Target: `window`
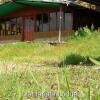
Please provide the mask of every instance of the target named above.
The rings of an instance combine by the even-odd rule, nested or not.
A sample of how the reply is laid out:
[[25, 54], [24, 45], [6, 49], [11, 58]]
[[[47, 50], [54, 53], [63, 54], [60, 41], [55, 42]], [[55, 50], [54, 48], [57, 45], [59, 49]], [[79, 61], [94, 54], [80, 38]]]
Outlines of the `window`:
[[10, 20], [10, 25], [11, 35], [15, 35], [17, 30], [16, 27], [16, 19], [15, 18]]
[[36, 32], [38, 32], [42, 31], [42, 15], [37, 15], [36, 18]]
[[71, 13], [65, 13], [65, 30], [69, 30], [72, 29], [72, 17]]
[[12, 18], [14, 19], [8, 19], [5, 21], [1, 22], [0, 27], [0, 31], [1, 29], [0, 34], [0, 35], [4, 36], [9, 35], [16, 35], [17, 33], [17, 26], [16, 28], [17, 24], [16, 26], [17, 22], [16, 24], [16, 18]]
[[[61, 12], [61, 30], [65, 29], [64, 28], [64, 14], [65, 13]], [[60, 20], [60, 12], [57, 12], [57, 30], [59, 30]]]
[[21, 33], [22, 29], [22, 19], [23, 18], [19, 17], [17, 19], [17, 30], [18, 34]]
[[25, 20], [25, 32], [29, 33], [30, 32], [34, 32], [34, 21], [32, 17], [26, 17]]
[[49, 26], [48, 23], [48, 14], [43, 14], [43, 32], [47, 32], [49, 27], [47, 26]]
[[48, 31], [48, 14], [39, 14], [41, 15], [37, 15], [36, 18], [36, 32], [43, 32], [41, 31], [46, 32]]
[[55, 31], [56, 29], [56, 13], [50, 13], [50, 31]]

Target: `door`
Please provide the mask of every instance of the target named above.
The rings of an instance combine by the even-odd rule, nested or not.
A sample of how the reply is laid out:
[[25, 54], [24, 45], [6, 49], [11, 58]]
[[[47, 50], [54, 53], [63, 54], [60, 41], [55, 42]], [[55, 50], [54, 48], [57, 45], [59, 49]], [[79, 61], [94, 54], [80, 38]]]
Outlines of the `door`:
[[32, 41], [33, 39], [34, 26], [34, 21], [33, 17], [25, 17], [25, 25], [24, 36], [24, 40], [27, 41]]

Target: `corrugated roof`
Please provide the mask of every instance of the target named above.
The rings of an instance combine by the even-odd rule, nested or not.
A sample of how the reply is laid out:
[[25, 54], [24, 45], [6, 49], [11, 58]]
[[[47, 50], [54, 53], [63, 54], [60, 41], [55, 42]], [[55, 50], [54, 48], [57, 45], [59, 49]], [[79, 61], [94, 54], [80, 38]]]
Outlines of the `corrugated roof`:
[[21, 9], [25, 7], [22, 5], [17, 4], [13, 2], [7, 2], [4, 4], [0, 5], [0, 17], [4, 16], [13, 12]]
[[16, 0], [15, 2], [7, 2], [4, 4], [0, 5], [0, 17], [2, 17], [14, 12], [19, 10], [27, 6], [41, 6], [54, 7], [58, 7], [60, 4], [52, 2], [38, 2], [40, 1], [36, 2], [37, 1], [33, 2], [35, 1], [20, 0]]
[[30, 6], [41, 6], [54, 7], [58, 7], [59, 5], [59, 3], [51, 2], [47, 2], [39, 1], [35, 1], [23, 0], [16, 0], [16, 3], [18, 3]]
[[80, 1], [88, 2], [93, 4], [98, 5], [100, 6], [100, 0], [82, 0]]

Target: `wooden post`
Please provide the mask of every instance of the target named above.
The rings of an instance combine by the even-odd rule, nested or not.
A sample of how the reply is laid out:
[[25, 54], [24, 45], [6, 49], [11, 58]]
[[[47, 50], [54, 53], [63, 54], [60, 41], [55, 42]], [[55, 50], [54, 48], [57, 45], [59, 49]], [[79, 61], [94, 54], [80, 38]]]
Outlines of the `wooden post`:
[[17, 32], [18, 34], [17, 28], [18, 30], [18, 21], [16, 17], [16, 33], [18, 36]]
[[34, 16], [34, 32], [36, 32], [36, 16]]
[[4, 36], [6, 36], [6, 20], [4, 23], [4, 28], [5, 26], [4, 31]]
[[73, 13], [71, 13], [71, 29], [73, 29]]
[[60, 44], [61, 40], [61, 31], [62, 27], [61, 29], [62, 25], [61, 26], [62, 22], [62, 4], [60, 7], [60, 17], [59, 21], [60, 19], [59, 28], [59, 34], [58, 41]]
[[56, 24], [56, 32], [57, 30], [57, 11], [56, 14], [56, 20], [55, 18]]
[[50, 13], [48, 13], [48, 30], [50, 33]]
[[43, 13], [42, 15], [41, 18], [42, 16], [41, 21], [41, 26], [42, 24], [41, 30], [43, 33]]
[[25, 37], [26, 41], [28, 41], [30, 32], [29, 25], [30, 21], [29, 23], [30, 20], [28, 15], [26, 18], [27, 21], [26, 25], [27, 23], [27, 32], [25, 32]]
[[24, 41], [25, 35], [24, 37], [24, 32], [25, 26], [24, 28], [25, 19], [26, 18], [22, 17], [22, 41]]
[[64, 23], [64, 12], [62, 15], [62, 30], [66, 29], [63, 27], [65, 26]]

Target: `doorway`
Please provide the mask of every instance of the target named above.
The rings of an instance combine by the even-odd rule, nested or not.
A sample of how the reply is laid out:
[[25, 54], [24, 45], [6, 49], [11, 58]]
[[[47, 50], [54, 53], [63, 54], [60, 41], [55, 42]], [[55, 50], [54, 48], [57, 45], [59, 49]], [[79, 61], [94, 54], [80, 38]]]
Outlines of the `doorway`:
[[34, 26], [34, 18], [32, 17], [25, 17], [25, 23], [24, 36], [24, 40], [27, 41], [32, 41], [33, 39]]

